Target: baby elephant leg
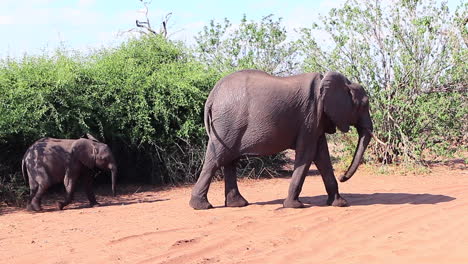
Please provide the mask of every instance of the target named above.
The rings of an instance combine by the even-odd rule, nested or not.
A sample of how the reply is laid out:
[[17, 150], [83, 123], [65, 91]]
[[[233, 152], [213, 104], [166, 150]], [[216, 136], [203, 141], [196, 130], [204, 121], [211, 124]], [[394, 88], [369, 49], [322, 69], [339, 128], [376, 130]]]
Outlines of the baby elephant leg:
[[35, 193], [33, 198], [31, 199], [30, 206], [29, 208], [34, 211], [41, 211], [42, 209], [41, 204], [42, 196], [45, 192], [47, 190], [47, 186], [42, 185], [38, 185], [37, 190]]
[[27, 208], [34, 211], [41, 211], [42, 209], [41, 205], [42, 197], [50, 185], [46, 171], [42, 168], [37, 168], [28, 172], [29, 176], [30, 192], [30, 203]]
[[93, 189], [93, 177], [90, 175], [88, 175], [83, 178], [84, 180], [85, 189], [87, 197], [89, 201], [91, 207], [100, 205], [96, 200], [96, 198]]
[[75, 180], [68, 180], [65, 185], [66, 191], [66, 197], [64, 202], [58, 202], [57, 206], [59, 210], [61, 210], [66, 206], [70, 204], [73, 199], [73, 195], [75, 190], [75, 185], [77, 184], [73, 181]]

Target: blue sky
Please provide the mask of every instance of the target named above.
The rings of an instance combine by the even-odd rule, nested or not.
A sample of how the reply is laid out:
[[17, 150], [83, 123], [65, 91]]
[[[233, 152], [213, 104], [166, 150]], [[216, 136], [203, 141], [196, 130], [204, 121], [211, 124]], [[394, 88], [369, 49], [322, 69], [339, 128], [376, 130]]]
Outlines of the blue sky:
[[[32, 54], [37, 54], [45, 50], [52, 50], [62, 43], [67, 47], [83, 51], [104, 46], [115, 45], [122, 41], [127, 35], [122, 36], [119, 32], [125, 31], [134, 27], [136, 19], [142, 20], [144, 16], [142, 11], [143, 7], [139, 0], [0, 0], [0, 59], [8, 56], [17, 57], [25, 53]], [[193, 36], [213, 19], [220, 21], [226, 17], [234, 23], [238, 23], [243, 14], [247, 14], [248, 19], [257, 20], [266, 15], [273, 14], [277, 17], [282, 17], [284, 24], [288, 30], [303, 26], [309, 26], [312, 22], [317, 21], [319, 14], [326, 14], [331, 8], [340, 6], [345, 0], [235, 0], [226, 0], [160, 1], [154, 0], [150, 5], [150, 21], [155, 25], [159, 25], [166, 13], [172, 12], [172, 16], [169, 22], [169, 32], [171, 39], [182, 40], [193, 44]], [[451, 0], [449, 6], [451, 10], [461, 1]]]

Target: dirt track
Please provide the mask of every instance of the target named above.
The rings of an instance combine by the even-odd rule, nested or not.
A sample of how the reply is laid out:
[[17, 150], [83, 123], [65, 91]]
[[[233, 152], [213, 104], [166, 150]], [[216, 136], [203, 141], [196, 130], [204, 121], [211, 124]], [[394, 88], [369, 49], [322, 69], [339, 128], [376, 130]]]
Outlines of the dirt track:
[[[281, 203], [287, 192], [289, 179], [254, 180], [244, 180], [240, 182], [240, 190], [252, 205], [242, 208], [227, 208], [221, 207], [205, 211], [196, 211], [187, 206], [191, 187], [181, 187], [158, 192], [150, 191], [120, 196], [116, 198], [97, 196], [104, 206], [86, 209], [83, 195], [77, 196], [80, 202], [73, 204], [68, 210], [56, 211], [50, 204], [46, 213], [30, 213], [23, 210], [3, 209], [0, 219], [0, 263], [453, 263], [468, 263], [468, 171], [459, 165], [454, 167], [438, 167], [429, 175], [373, 175], [369, 170], [360, 169], [350, 181], [340, 185], [340, 191], [352, 206], [345, 208], [324, 207], [326, 198], [321, 178], [314, 175], [307, 177], [300, 199], [309, 207], [302, 209], [281, 209]], [[209, 197], [214, 206], [223, 206], [223, 182], [215, 182], [210, 189]]]

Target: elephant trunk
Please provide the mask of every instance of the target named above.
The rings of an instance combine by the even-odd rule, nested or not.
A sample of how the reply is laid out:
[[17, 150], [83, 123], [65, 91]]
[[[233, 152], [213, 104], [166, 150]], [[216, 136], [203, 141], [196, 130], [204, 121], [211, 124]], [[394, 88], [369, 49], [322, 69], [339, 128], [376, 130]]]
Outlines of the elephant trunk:
[[353, 176], [357, 169], [362, 159], [364, 153], [370, 141], [372, 134], [371, 130], [366, 128], [359, 128], [358, 126], [357, 131], [358, 129], [359, 138], [358, 142], [352, 162], [345, 174], [340, 177], [339, 180], [340, 182], [344, 182], [348, 180]]
[[116, 196], [116, 181], [117, 173], [117, 169], [115, 165], [111, 165], [110, 167], [111, 173], [111, 180], [112, 192], [113, 196]]

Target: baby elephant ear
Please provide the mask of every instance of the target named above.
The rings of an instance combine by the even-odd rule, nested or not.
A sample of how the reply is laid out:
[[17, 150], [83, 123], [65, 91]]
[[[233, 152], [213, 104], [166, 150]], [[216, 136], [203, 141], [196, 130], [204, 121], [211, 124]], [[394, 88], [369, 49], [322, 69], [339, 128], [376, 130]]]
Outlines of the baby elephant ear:
[[80, 162], [81, 163], [88, 168], [93, 168], [95, 167], [97, 151], [94, 141], [87, 139], [77, 139], [73, 144], [71, 152], [71, 162], [74, 163]]
[[99, 142], [97, 139], [90, 134], [88, 133], [86, 133], [83, 138], [86, 138], [96, 142]]
[[353, 106], [352, 98], [349, 87], [351, 83], [345, 76], [337, 72], [328, 72], [321, 81], [321, 93], [320, 99], [323, 106], [323, 111], [333, 124], [337, 126], [340, 131], [345, 132], [349, 132], [349, 127], [352, 121], [351, 117]]

